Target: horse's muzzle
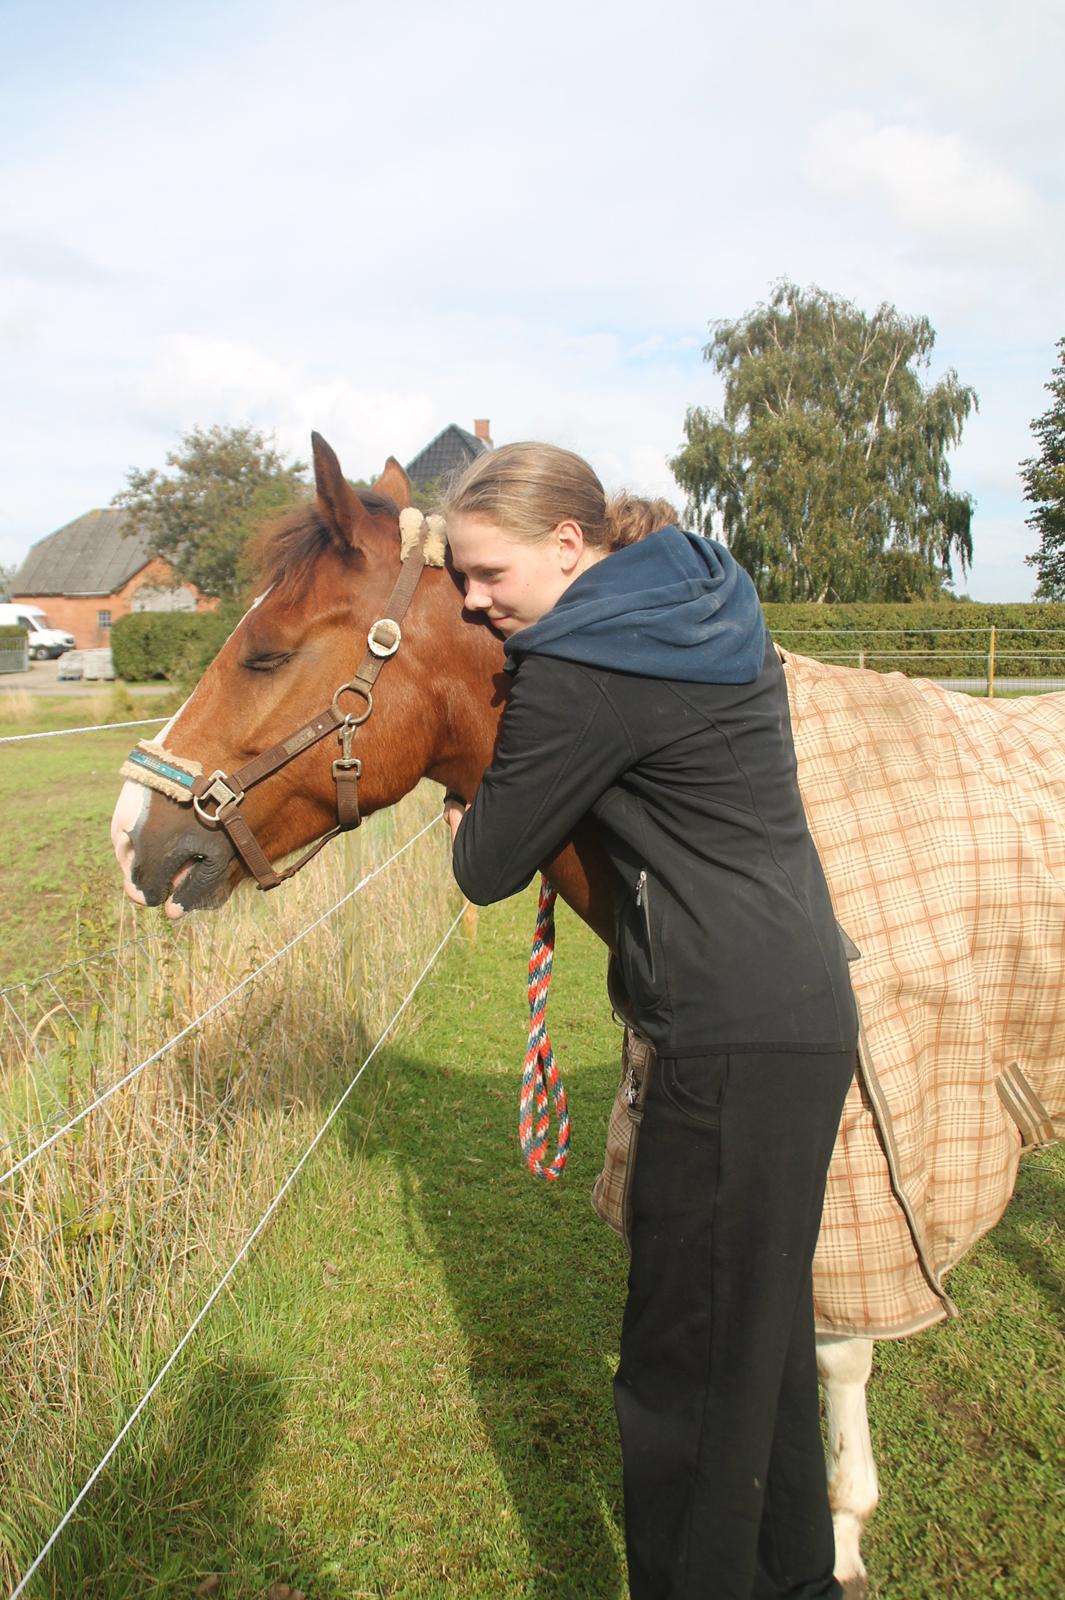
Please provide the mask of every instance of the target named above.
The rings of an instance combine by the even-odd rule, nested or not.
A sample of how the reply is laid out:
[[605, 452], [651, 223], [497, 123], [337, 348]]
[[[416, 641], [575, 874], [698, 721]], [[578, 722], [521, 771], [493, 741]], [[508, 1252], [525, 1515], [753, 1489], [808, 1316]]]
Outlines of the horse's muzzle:
[[165, 904], [169, 916], [178, 917], [189, 910], [215, 908], [225, 902], [231, 887], [229, 869], [234, 859], [233, 851], [224, 835], [213, 833], [197, 825], [183, 827], [170, 838], [162, 851], [152, 853], [148, 859], [134, 859], [130, 876], [133, 884], [141, 893], [147, 905]]
[[237, 876], [234, 853], [225, 833], [200, 826], [190, 810], [162, 796], [128, 784], [125, 805], [121, 800], [112, 823], [112, 836], [127, 895], [139, 904], [164, 905], [169, 916], [176, 918], [191, 910], [219, 907], [227, 898]]

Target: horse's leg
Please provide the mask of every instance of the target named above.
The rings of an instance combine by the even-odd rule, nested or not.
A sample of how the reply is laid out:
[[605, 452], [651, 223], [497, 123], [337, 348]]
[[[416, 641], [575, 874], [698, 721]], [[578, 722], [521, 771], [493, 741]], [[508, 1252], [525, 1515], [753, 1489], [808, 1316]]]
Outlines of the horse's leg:
[[865, 1570], [859, 1550], [863, 1526], [878, 1502], [878, 1484], [868, 1425], [865, 1388], [872, 1366], [873, 1341], [867, 1338], [819, 1336], [817, 1342], [818, 1371], [823, 1385], [828, 1442], [828, 1478], [836, 1547], [835, 1571], [846, 1592], [847, 1600], [855, 1600], [865, 1592]]

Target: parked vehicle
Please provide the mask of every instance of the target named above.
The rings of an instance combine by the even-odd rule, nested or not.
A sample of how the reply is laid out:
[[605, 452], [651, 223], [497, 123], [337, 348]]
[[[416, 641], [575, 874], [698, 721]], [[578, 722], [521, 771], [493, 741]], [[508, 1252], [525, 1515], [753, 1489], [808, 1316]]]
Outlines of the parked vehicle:
[[73, 635], [68, 632], [52, 628], [44, 611], [39, 607], [23, 603], [0, 603], [0, 625], [25, 627], [27, 633], [29, 657], [34, 660], [58, 657], [65, 651], [72, 649], [76, 643]]

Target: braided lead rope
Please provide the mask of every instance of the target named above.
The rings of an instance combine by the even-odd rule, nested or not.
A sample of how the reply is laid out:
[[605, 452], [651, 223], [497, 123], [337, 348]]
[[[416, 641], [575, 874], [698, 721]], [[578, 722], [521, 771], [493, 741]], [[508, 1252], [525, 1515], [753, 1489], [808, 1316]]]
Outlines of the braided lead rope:
[[[542, 876], [535, 934], [528, 969], [528, 995], [530, 1011], [530, 1030], [521, 1086], [519, 1136], [524, 1161], [534, 1176], [553, 1182], [560, 1177], [569, 1155], [570, 1127], [566, 1094], [554, 1057], [546, 1027], [546, 1008], [554, 955], [555, 932], [553, 912], [557, 894], [546, 878]], [[553, 1101], [558, 1123], [557, 1151], [550, 1165], [544, 1165], [547, 1153], [547, 1135], [550, 1123], [549, 1098]]]

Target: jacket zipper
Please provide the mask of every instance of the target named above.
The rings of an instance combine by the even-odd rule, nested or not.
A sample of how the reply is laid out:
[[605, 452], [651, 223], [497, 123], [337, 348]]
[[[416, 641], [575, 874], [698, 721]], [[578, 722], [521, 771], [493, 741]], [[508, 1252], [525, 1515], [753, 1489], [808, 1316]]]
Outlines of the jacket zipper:
[[655, 982], [655, 964], [649, 900], [649, 885], [646, 870], [641, 870], [636, 883], [636, 905], [642, 912], [647, 944], [651, 981]]

